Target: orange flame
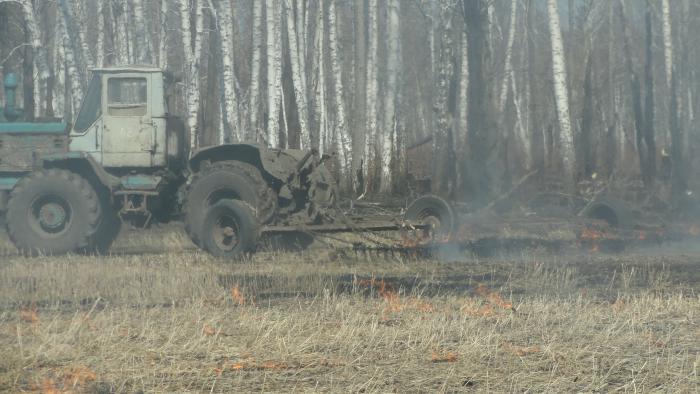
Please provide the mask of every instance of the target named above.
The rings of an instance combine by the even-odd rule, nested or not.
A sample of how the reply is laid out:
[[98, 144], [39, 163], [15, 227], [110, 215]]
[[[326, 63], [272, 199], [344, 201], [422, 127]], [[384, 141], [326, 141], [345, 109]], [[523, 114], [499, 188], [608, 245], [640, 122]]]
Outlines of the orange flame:
[[626, 303], [624, 299], [620, 298], [617, 298], [611, 305], [612, 309], [616, 312], [619, 312], [626, 308]]
[[40, 320], [37, 312], [36, 309], [22, 308], [19, 313], [20, 319], [22, 321], [26, 323], [28, 323], [34, 326], [38, 325], [38, 324]]
[[495, 315], [495, 311], [490, 303], [481, 307], [472, 301], [471, 301], [462, 306], [461, 311], [465, 314], [469, 316], [476, 317], [491, 317]]
[[266, 361], [262, 363], [257, 363], [254, 361], [247, 362], [239, 362], [231, 364], [230, 368], [232, 371], [255, 370], [280, 370], [291, 369], [292, 367], [288, 364], [284, 362], [270, 361]]
[[498, 306], [504, 309], [509, 309], [514, 310], [513, 304], [503, 299], [499, 293], [491, 290], [483, 284], [479, 284], [475, 290], [476, 293], [481, 296], [488, 300], [492, 304]]
[[507, 341], [503, 341], [501, 344], [501, 348], [505, 350], [506, 352], [522, 357], [532, 354], [535, 354], [541, 352], [540, 346], [532, 346], [526, 347], [515, 345]]
[[593, 229], [587, 228], [585, 228], [581, 233], [579, 238], [582, 240], [598, 240], [603, 239], [605, 238], [605, 234], [601, 231]]
[[400, 312], [407, 309], [411, 309], [420, 312], [433, 312], [433, 306], [429, 303], [410, 297], [403, 299], [400, 296], [393, 286], [387, 283], [382, 279], [370, 278], [372, 279], [363, 279], [355, 281], [355, 285], [359, 287], [376, 288], [378, 293], [388, 305], [385, 309], [385, 312]]
[[442, 351], [440, 352], [432, 352], [431, 357], [431, 362], [436, 363], [444, 363], [442, 362], [452, 363], [457, 361], [458, 357], [456, 353], [447, 351], [447, 352]]
[[52, 379], [48, 378], [44, 378], [39, 386], [40, 387], [35, 387], [43, 394], [62, 394], [62, 391], [57, 388], [54, 381]]
[[69, 387], [73, 387], [80, 386], [84, 385], [89, 382], [94, 381], [97, 379], [96, 373], [86, 367], [78, 366], [69, 371], [64, 377], [64, 386]]
[[230, 289], [230, 293], [233, 301], [236, 305], [242, 306], [246, 304], [246, 300], [242, 292], [239, 288], [238, 284]]
[[689, 234], [696, 237], [699, 236], [700, 236], [700, 226], [696, 225], [698, 224], [694, 224], [690, 226], [689, 230]]
[[202, 330], [202, 334], [209, 336], [212, 336], [216, 334], [216, 329], [206, 324], [204, 324]]

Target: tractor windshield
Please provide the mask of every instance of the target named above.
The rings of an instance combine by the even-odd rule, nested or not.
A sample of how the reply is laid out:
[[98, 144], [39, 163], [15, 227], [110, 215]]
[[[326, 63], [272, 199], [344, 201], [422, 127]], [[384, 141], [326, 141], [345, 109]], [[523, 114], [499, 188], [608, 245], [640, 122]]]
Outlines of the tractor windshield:
[[88, 129], [101, 115], [101, 79], [98, 74], [91, 79], [86, 96], [85, 97], [78, 115], [75, 121], [74, 130], [81, 133]]

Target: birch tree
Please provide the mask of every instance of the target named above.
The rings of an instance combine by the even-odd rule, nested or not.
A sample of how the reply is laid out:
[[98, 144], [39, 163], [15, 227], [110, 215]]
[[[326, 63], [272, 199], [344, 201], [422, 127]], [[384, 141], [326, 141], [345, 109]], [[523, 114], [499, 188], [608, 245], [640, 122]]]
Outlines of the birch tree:
[[82, 0], [74, 0], [72, 4], [72, 18], [69, 18], [74, 22], [75, 26], [74, 30], [77, 33], [72, 35], [72, 39], [76, 42], [76, 47], [80, 49], [80, 54], [83, 70], [82, 71], [93, 68], [95, 63], [92, 51], [87, 40], [87, 16], [85, 8], [85, 5]]
[[382, 137], [380, 161], [381, 172], [380, 187], [380, 192], [390, 192], [392, 185], [392, 173], [391, 162], [394, 151], [393, 141], [394, 139], [393, 133], [396, 120], [396, 104], [398, 83], [399, 65], [399, 60], [400, 21], [399, 17], [400, 7], [400, 2], [397, 0], [387, 0], [387, 23], [388, 37], [387, 78], [386, 91], [384, 97], [384, 123], [382, 133]]
[[[459, 123], [457, 128], [453, 134], [453, 145], [457, 152], [458, 156], [463, 157], [467, 152], [468, 135], [469, 87], [469, 52], [467, 32], [465, 31], [462, 33], [461, 44], [460, 76], [459, 95]], [[459, 161], [454, 162], [457, 181], [457, 187], [462, 187], [464, 182], [463, 167]]]
[[282, 64], [281, 31], [279, 1], [273, 0], [266, 0], [266, 18], [267, 40], [266, 44], [267, 64], [267, 79], [268, 109], [267, 132], [267, 145], [274, 148], [280, 147], [280, 125], [279, 121], [280, 111], [280, 106], [282, 98], [282, 82], [281, 78]]
[[[127, 32], [128, 21], [127, 14], [127, 7], [128, 5], [126, 0], [117, 0], [112, 3], [114, 7], [112, 11], [114, 28], [116, 37], [116, 43], [115, 43], [117, 55], [117, 64], [127, 64], [131, 62], [129, 47], [129, 42]], [[181, 4], [184, 0], [180, 0]]]
[[317, 6], [315, 41], [314, 47], [316, 55], [315, 68], [314, 74], [316, 79], [314, 83], [315, 111], [318, 127], [314, 140], [312, 143], [318, 150], [321, 155], [325, 154], [328, 149], [326, 105], [326, 91], [325, 87], [326, 83], [325, 72], [325, 41], [324, 43], [325, 34], [324, 1], [320, 0]]
[[102, 1], [97, 1], [97, 33], [95, 55], [95, 63], [96, 67], [104, 67], [105, 63], [104, 59], [105, 27], [104, 13], [103, 6], [104, 5]]
[[[342, 178], [346, 177], [350, 168], [350, 158], [352, 154], [352, 143], [348, 134], [346, 115], [343, 90], [342, 73], [339, 56], [339, 43], [337, 37], [337, 32], [338, 28], [336, 20], [336, 16], [335, 1], [330, 1], [328, 15], [329, 42], [330, 50], [330, 55], [335, 98], [336, 112], [334, 135], [335, 150], [339, 156], [340, 169], [340, 174]], [[353, 183], [352, 187], [356, 186]]]
[[378, 5], [377, 0], [369, 0], [368, 9], [368, 37], [369, 45], [367, 57], [366, 78], [367, 85], [366, 92], [366, 103], [367, 107], [366, 128], [364, 138], [363, 169], [364, 188], [363, 195], [372, 191], [375, 174], [375, 164], [377, 156], [376, 144], [377, 126], [378, 84], [378, 64], [377, 60], [378, 48], [378, 20], [377, 15]]
[[239, 141], [238, 126], [238, 112], [235, 85], [235, 68], [233, 50], [233, 26], [231, 0], [220, 0], [219, 5], [220, 9], [217, 10], [210, 1], [210, 7], [215, 13], [218, 29], [220, 36], [222, 53], [220, 62], [222, 67], [222, 78], [220, 79], [222, 95], [222, 120], [223, 124], [219, 131], [219, 144], [223, 144], [229, 141]]
[[671, 25], [671, 16], [669, 0], [662, 0], [662, 28], [663, 36], [664, 56], [665, 66], [666, 86], [670, 89], [673, 76], [673, 43]]
[[135, 45], [135, 58], [137, 63], [143, 64], [147, 64], [151, 63], [151, 43], [150, 34], [147, 33], [146, 19], [144, 17], [144, 7], [143, 0], [132, 0], [135, 25], [135, 36], [133, 41]]
[[[188, 72], [186, 91], [187, 123], [190, 134], [190, 155], [194, 152], [198, 146], [199, 132], [199, 125], [198, 121], [200, 92], [199, 75], [201, 58], [203, 33], [203, 13], [202, 0], [193, 0], [194, 4], [195, 18], [195, 25], [192, 26], [190, 20], [190, 9], [188, 0], [180, 0], [179, 4], [180, 12], [182, 37], [185, 66]], [[194, 29], [194, 40], [192, 32]]]
[[517, 2], [519, 0], [511, 0], [511, 6], [510, 21], [504, 66], [504, 74], [501, 86], [498, 109], [498, 112], [501, 117], [504, 117], [504, 111], [508, 95], [510, 83], [513, 76], [513, 66], [512, 62], [513, 46], [515, 38], [515, 32], [517, 12], [518, 7]]
[[53, 68], [54, 82], [52, 100], [52, 107], [54, 112], [54, 116], [64, 117], [66, 112], [65, 109], [65, 63], [65, 51], [61, 18], [59, 18], [53, 30], [53, 32], [55, 39], [55, 50], [53, 58]]
[[573, 137], [569, 112], [569, 101], [567, 83], [566, 65], [564, 57], [564, 52], [560, 26], [560, 21], [557, 0], [548, 0], [547, 6], [551, 45], [552, 69], [553, 77], [554, 91], [560, 130], [560, 150], [564, 173], [567, 183], [573, 182], [574, 170], [574, 157], [575, 157]]
[[449, 94], [453, 71], [452, 32], [451, 4], [449, 0], [441, 0], [441, 36], [437, 79], [436, 80], [437, 96], [435, 102], [435, 109], [437, 125], [433, 139], [433, 168], [432, 187], [434, 193], [445, 195], [450, 192], [451, 186], [448, 179], [450, 165], [449, 161], [451, 156], [450, 148], [451, 142], [450, 136], [451, 118], [449, 111]]
[[[311, 146], [310, 141], [310, 137], [307, 123], [308, 115], [308, 111], [306, 99], [306, 84], [303, 76], [304, 70], [302, 64], [304, 56], [303, 49], [300, 44], [297, 30], [304, 29], [297, 26], [302, 24], [298, 19], [295, 23], [295, 15], [291, 0], [285, 0], [285, 8], [287, 24], [287, 35], [289, 52], [294, 90], [294, 96], [296, 100], [300, 128], [299, 149], [307, 149]], [[297, 5], [298, 9], [302, 6]]]
[[353, 93], [353, 110], [352, 119], [354, 143], [352, 161], [352, 175], [355, 179], [355, 184], [363, 189], [357, 191], [361, 193], [364, 191], [364, 178], [361, 167], [363, 158], [366, 133], [366, 113], [367, 109], [366, 102], [366, 79], [367, 75], [366, 68], [366, 44], [365, 40], [366, 28], [366, 20], [364, 11], [365, 0], [354, 0], [353, 5], [355, 29], [354, 68], [353, 70], [355, 83]]
[[253, 134], [245, 136], [250, 140], [259, 141], [260, 133], [260, 129], [258, 121], [259, 97], [259, 85], [260, 72], [262, 65], [261, 59], [262, 33], [262, 0], [257, 1], [253, 1], [253, 7], [252, 58], [251, 71], [250, 94], [250, 101], [249, 105], [250, 111], [250, 125]]
[[26, 27], [33, 52], [35, 62], [39, 72], [39, 76], [42, 81], [46, 80], [50, 75], [46, 58], [46, 52], [41, 40], [41, 35], [36, 20], [36, 13], [33, 4], [31, 0], [21, 0], [22, 10]]
[[71, 100], [71, 107], [69, 119], [73, 119], [73, 116], [75, 116], [80, 105], [80, 101], [83, 95], [83, 89], [81, 83], [77, 63], [76, 65], [74, 50], [71, 44], [71, 40], [68, 34], [66, 24], [66, 14], [62, 12], [62, 17], [58, 18], [60, 45], [62, 46], [65, 59], [66, 67], [70, 82], [71, 92], [70, 96]]
[[158, 48], [159, 48], [158, 57], [158, 64], [161, 68], [166, 69], [168, 65], [168, 37], [167, 33], [168, 29], [167, 26], [168, 24], [169, 0], [161, 0], [160, 17], [159, 43]]

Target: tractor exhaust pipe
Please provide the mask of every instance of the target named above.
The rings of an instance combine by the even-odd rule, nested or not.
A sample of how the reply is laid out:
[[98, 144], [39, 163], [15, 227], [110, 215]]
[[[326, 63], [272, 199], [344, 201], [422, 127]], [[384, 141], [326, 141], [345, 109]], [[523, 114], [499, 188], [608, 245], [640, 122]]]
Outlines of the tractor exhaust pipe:
[[5, 100], [5, 107], [3, 112], [5, 119], [9, 122], [13, 122], [17, 120], [23, 116], [23, 110], [16, 107], [16, 89], [18, 86], [18, 81], [16, 75], [11, 72], [6, 75], [4, 80]]

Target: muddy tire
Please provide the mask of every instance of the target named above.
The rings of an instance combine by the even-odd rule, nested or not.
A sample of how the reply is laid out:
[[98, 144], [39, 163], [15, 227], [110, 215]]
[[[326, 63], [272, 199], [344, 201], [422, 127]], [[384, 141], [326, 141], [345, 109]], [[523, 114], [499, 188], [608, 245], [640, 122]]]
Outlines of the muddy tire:
[[89, 247], [82, 251], [87, 254], [93, 254], [102, 255], [108, 253], [110, 248], [118, 236], [121, 230], [122, 223], [110, 201], [109, 196], [106, 194], [100, 197], [100, 221], [95, 232], [91, 238]]
[[240, 258], [254, 251], [258, 243], [259, 231], [259, 226], [252, 209], [247, 203], [237, 200], [221, 200], [208, 209], [203, 222], [202, 243], [205, 250], [216, 257], [231, 259]]
[[431, 228], [429, 231], [434, 237], [448, 238], [454, 233], [456, 225], [456, 219], [453, 211], [451, 207], [446, 201], [439, 197], [431, 195], [427, 195], [417, 199], [410, 204], [405, 213], [404, 218], [410, 221], [430, 224]]
[[221, 200], [239, 200], [245, 202], [252, 208], [253, 214], [259, 223], [268, 223], [273, 219], [277, 209], [277, 196], [264, 180], [258, 169], [249, 164], [236, 161], [220, 161], [212, 164], [193, 176], [193, 179], [188, 188], [184, 205], [185, 219], [185, 230], [195, 244], [202, 247], [202, 226], [207, 210]]
[[603, 220], [608, 223], [611, 227], [626, 230], [632, 230], [634, 227], [634, 213], [623, 200], [607, 196], [603, 196], [598, 198], [590, 204], [581, 212], [581, 216], [591, 219]]
[[29, 255], [45, 254], [54, 255], [80, 251], [82, 249], [89, 248], [100, 223], [101, 212], [97, 195], [93, 187], [83, 178], [67, 170], [51, 169], [34, 172], [22, 179], [11, 192], [6, 217], [6, 224], [9, 237], [21, 253]]

